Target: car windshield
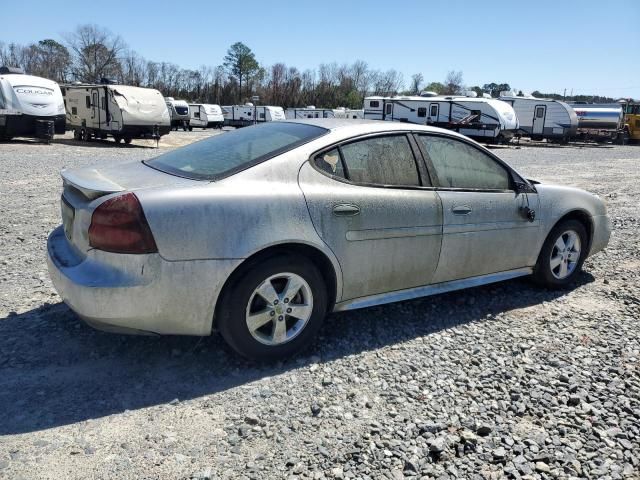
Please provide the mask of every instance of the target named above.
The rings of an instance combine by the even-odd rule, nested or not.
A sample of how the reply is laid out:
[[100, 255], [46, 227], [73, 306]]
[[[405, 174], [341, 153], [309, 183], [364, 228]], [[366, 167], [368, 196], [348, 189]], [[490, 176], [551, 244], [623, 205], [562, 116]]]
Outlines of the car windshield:
[[270, 122], [263, 124], [239, 129], [212, 137], [172, 151], [145, 162], [150, 167], [172, 174], [193, 179], [213, 180], [228, 176], [308, 142], [328, 132], [325, 128], [310, 125], [284, 122]]

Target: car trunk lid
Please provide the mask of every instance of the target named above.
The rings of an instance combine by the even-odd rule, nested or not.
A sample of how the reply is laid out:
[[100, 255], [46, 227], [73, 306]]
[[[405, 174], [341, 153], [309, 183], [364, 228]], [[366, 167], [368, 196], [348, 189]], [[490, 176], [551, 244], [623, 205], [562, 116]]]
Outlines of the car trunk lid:
[[61, 214], [65, 235], [78, 255], [84, 256], [90, 248], [88, 234], [92, 214], [96, 207], [103, 202], [99, 198], [109, 196], [115, 193], [167, 186], [178, 188], [201, 185], [202, 181], [181, 178], [154, 169], [141, 162], [137, 161], [108, 167], [91, 167], [63, 170], [61, 174], [63, 181], [63, 192], [61, 198]]

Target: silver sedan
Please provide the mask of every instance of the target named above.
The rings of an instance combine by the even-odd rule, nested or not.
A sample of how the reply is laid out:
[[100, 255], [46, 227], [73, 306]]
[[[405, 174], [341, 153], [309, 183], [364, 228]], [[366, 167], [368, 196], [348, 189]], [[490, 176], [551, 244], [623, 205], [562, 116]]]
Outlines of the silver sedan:
[[526, 179], [491, 152], [467, 138], [450, 131], [402, 123], [329, 119], [267, 123], [219, 135], [144, 161], [103, 168], [63, 170], [62, 223], [48, 238], [48, 267], [54, 284], [64, 301], [88, 323], [104, 330], [135, 333], [206, 335], [217, 329], [233, 349], [250, 358], [274, 358], [289, 355], [308, 344], [320, 327], [327, 312], [348, 310], [410, 299], [529, 275], [549, 288], [571, 285], [587, 256], [602, 250], [609, 241], [610, 225], [603, 202], [595, 195], [573, 188], [543, 184]]

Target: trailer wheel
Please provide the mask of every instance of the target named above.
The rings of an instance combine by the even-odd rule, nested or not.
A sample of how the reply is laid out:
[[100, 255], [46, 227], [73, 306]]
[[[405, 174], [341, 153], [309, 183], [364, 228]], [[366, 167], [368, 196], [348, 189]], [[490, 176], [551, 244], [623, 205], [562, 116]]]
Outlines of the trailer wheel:
[[188, 131], [193, 131], [193, 127], [191, 126], [189, 126], [188, 129]]
[[122, 138], [120, 135], [114, 135], [113, 137], [116, 144], [119, 144], [121, 142]]
[[89, 129], [84, 128], [81, 132], [81, 137], [82, 141], [88, 142], [91, 141], [91, 134], [89, 130]]
[[81, 131], [79, 129], [75, 129], [74, 128], [73, 133], [74, 140], [81, 140]]
[[130, 137], [125, 137], [124, 140], [125, 144], [130, 144], [132, 140], [132, 138]]

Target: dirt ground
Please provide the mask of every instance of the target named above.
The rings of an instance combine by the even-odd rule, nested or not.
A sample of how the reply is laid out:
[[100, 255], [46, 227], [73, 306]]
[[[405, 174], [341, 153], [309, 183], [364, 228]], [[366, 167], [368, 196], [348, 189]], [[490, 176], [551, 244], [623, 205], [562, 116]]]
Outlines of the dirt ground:
[[103, 333], [86, 326], [60, 301], [48, 278], [45, 260], [47, 234], [59, 224], [60, 168], [88, 165], [110, 165], [149, 158], [217, 131], [172, 132], [159, 143], [138, 140], [127, 146], [105, 141], [82, 144], [68, 135], [47, 145], [25, 140], [0, 144], [0, 479], [146, 478], [150, 479], [205, 478], [371, 478], [575, 478], [640, 478], [640, 241], [638, 203], [640, 196], [640, 146], [573, 147], [528, 145], [493, 150], [529, 178], [587, 189], [605, 199], [615, 229], [608, 248], [585, 262], [584, 272], [570, 291], [542, 290], [523, 279], [402, 303], [331, 315], [314, 345], [298, 357], [273, 365], [254, 365], [235, 356], [219, 338], [133, 337]]

